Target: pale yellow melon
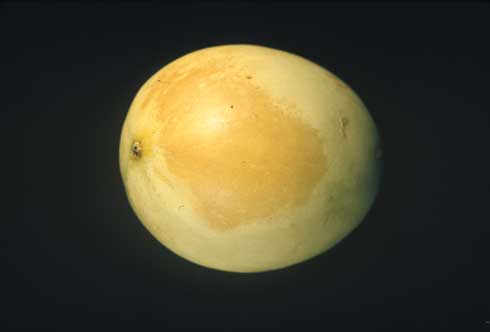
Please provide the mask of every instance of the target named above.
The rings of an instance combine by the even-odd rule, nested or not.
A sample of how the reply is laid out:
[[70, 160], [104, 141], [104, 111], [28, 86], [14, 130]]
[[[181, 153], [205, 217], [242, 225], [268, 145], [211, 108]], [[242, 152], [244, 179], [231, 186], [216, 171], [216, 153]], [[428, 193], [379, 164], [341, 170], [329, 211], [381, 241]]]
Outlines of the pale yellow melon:
[[373, 203], [378, 188], [380, 163], [378, 135], [374, 122], [360, 98], [342, 81], [324, 68], [302, 57], [283, 51], [255, 45], [226, 45], [202, 49], [186, 55], [168, 64], [150, 78], [137, 93], [125, 120], [120, 141], [120, 169], [130, 204], [146, 228], [166, 247], [181, 257], [198, 264], [220, 270], [240, 272], [254, 272], [278, 269], [307, 260], [325, 251], [340, 241], [360, 223]]

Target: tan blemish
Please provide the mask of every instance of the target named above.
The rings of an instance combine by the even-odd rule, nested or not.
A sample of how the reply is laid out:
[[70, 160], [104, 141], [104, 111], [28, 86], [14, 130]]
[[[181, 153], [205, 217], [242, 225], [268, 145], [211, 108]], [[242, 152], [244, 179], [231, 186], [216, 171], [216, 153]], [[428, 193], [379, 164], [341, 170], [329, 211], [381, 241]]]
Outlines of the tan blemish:
[[341, 133], [343, 138], [347, 138], [347, 135], [346, 128], [348, 124], [348, 119], [344, 117], [341, 117], [340, 122]]
[[348, 87], [342, 82], [338, 79], [335, 79], [335, 84], [340, 88], [344, 89], [348, 89]]
[[[264, 219], [284, 209], [302, 205], [326, 171], [326, 160], [323, 150], [323, 144], [315, 129], [285, 112], [293, 106], [273, 100], [263, 89], [259, 89], [250, 81], [244, 80], [240, 70], [225, 61], [217, 61], [193, 65], [188, 72], [182, 72], [183, 65], [179, 65], [179, 78], [168, 87], [165, 97], [156, 100], [159, 106], [157, 117], [163, 124], [157, 141], [164, 152], [168, 170], [188, 187], [192, 194], [191, 201], [195, 212], [214, 230], [223, 231]], [[197, 89], [198, 84], [205, 81], [207, 89]], [[168, 80], [174, 75], [169, 69], [165, 74]], [[213, 79], [216, 73], [220, 74], [220, 80]], [[229, 105], [233, 105], [236, 111], [230, 112]]]

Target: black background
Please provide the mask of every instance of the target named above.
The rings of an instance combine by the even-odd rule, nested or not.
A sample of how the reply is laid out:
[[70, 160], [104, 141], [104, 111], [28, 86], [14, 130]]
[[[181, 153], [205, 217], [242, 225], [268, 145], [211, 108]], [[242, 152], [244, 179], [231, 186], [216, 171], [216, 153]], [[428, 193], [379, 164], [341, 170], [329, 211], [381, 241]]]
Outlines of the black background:
[[[486, 4], [322, 4], [276, 3], [258, 4], [194, 3], [166, 5], [125, 3], [59, 4], [33, 4], [22, 2], [0, 4], [3, 129], [16, 129], [15, 140], [5, 141], [3, 156], [8, 158], [22, 141], [23, 181], [18, 192], [24, 204], [11, 229], [3, 227], [3, 296], [2, 322], [9, 327], [107, 328], [140, 327], [164, 330], [193, 327], [201, 330], [274, 328], [300, 330], [377, 330], [381, 328], [455, 329], [459, 331], [490, 330], [488, 195], [489, 65], [490, 6]], [[355, 89], [369, 109], [378, 126], [384, 145], [384, 172], [379, 196], [363, 224], [331, 251], [304, 263], [274, 272], [254, 274], [232, 274], [206, 269], [177, 257], [154, 240], [137, 219], [127, 201], [118, 168], [118, 146], [121, 127], [130, 103], [141, 85], [162, 66], [183, 54], [203, 47], [230, 43], [251, 43], [282, 49], [304, 56], [331, 70]]]

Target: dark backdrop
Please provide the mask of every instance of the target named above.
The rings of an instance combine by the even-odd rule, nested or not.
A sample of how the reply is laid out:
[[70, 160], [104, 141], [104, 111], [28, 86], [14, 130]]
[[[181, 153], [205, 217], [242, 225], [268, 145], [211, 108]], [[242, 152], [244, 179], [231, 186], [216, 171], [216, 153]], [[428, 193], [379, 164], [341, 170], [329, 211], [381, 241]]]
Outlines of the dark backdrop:
[[[265, 4], [188, 3], [182, 6], [126, 3], [58, 4], [5, 3], [0, 4], [2, 128], [17, 130], [4, 145], [2, 160], [9, 164], [22, 141], [23, 176], [17, 192], [24, 204], [15, 219], [4, 220], [3, 236], [2, 263], [4, 309], [0, 313], [2, 323], [10, 327], [106, 328], [141, 327], [163, 330], [186, 327], [220, 329], [291, 328], [298, 331], [347, 329], [375, 331], [381, 328], [440, 328], [469, 331], [490, 329], [488, 181], [489, 65], [490, 6], [484, 3], [414, 4], [303, 4], [273, 2]], [[161, 246], [142, 226], [128, 204], [118, 169], [119, 134], [126, 112], [139, 87], [156, 71], [176, 57], [203, 47], [228, 43], [253, 43], [297, 53], [328, 68], [352, 86], [364, 100], [378, 126], [384, 145], [384, 171], [380, 193], [364, 223], [334, 249], [309, 261], [283, 270], [260, 274], [235, 274], [210, 270], [185, 261]]]

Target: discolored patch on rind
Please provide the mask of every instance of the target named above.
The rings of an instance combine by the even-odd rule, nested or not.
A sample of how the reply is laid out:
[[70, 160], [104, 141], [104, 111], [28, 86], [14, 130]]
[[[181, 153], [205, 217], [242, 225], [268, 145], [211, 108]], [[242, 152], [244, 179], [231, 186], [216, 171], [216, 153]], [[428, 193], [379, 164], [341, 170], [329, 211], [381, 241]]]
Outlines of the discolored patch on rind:
[[159, 104], [158, 119], [164, 123], [157, 140], [163, 152], [168, 170], [190, 189], [194, 211], [214, 230], [223, 231], [254, 222], [287, 208], [303, 204], [326, 171], [326, 158], [323, 152], [323, 143], [315, 129], [285, 111], [293, 106], [275, 101], [260, 86], [256, 85], [236, 66], [224, 59], [220, 61], [207, 61], [193, 66], [186, 72], [182, 72], [183, 65], [175, 66], [175, 73], [168, 69], [163, 79], [172, 81], [172, 76], [177, 77], [166, 90], [157, 96]]

